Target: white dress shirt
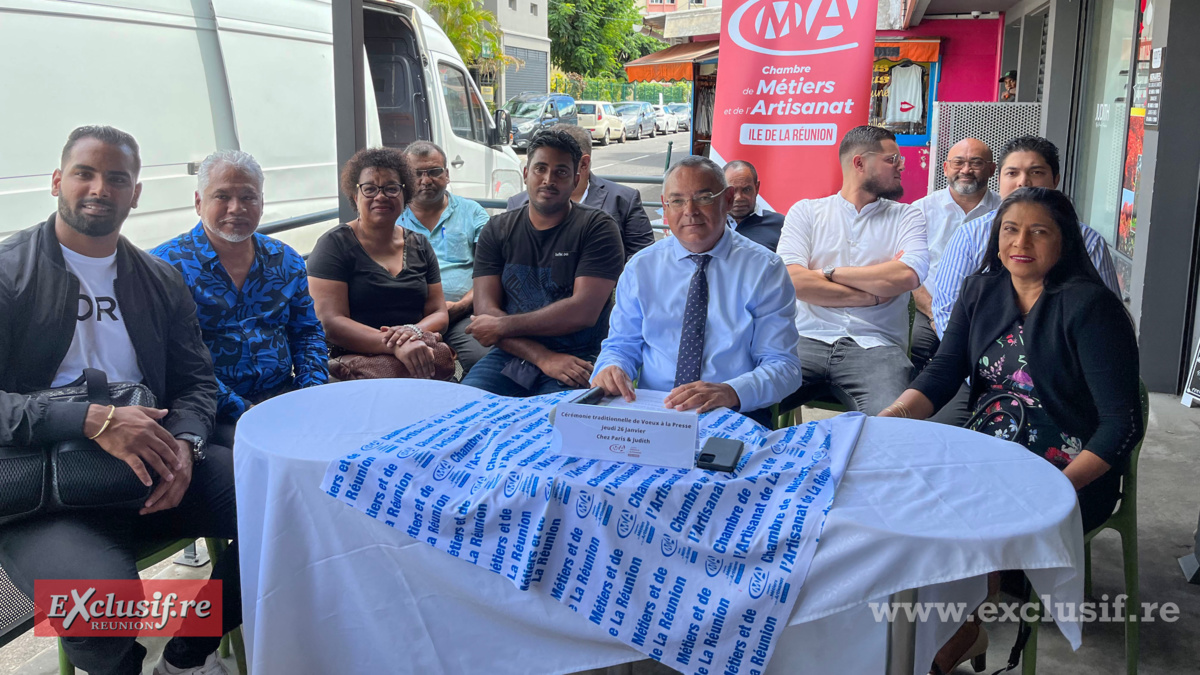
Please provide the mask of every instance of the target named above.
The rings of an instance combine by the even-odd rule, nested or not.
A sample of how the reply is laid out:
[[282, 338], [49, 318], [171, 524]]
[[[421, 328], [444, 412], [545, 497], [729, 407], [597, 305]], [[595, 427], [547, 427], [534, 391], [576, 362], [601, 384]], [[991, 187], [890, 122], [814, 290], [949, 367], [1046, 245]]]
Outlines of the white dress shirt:
[[[775, 254], [728, 228], [708, 254], [712, 256], [706, 269], [709, 291], [701, 374], [701, 381], [729, 384], [738, 395], [741, 411], [749, 412], [771, 406], [801, 387], [802, 375], [794, 317], [794, 290], [782, 261]], [[673, 389], [689, 285], [697, 267], [676, 236], [660, 240], [634, 255], [627, 263], [616, 288], [616, 301], [609, 320], [610, 330], [595, 364], [594, 373], [616, 364], [643, 389], [666, 391]]]
[[969, 212], [965, 212], [954, 200], [951, 188], [947, 187], [918, 200], [912, 204], [921, 210], [925, 218], [927, 230], [927, 241], [929, 253], [929, 267], [928, 278], [932, 279], [935, 275], [943, 253], [951, 237], [960, 226], [996, 209], [1002, 201], [998, 193], [986, 188], [985, 193], [978, 205]]
[[[777, 252], [787, 265], [799, 265], [812, 270], [821, 270], [827, 266], [860, 267], [889, 262], [903, 250], [899, 260], [915, 271], [923, 283], [929, 268], [925, 223], [921, 211], [913, 206], [881, 198], [865, 206], [860, 213], [839, 193], [826, 198], [800, 201], [791, 208], [786, 216]], [[796, 326], [801, 336], [831, 344], [841, 338], [850, 337], [862, 348], [890, 345], [906, 348], [908, 340], [908, 294], [901, 294], [876, 306], [837, 308], [824, 307], [797, 300]]]

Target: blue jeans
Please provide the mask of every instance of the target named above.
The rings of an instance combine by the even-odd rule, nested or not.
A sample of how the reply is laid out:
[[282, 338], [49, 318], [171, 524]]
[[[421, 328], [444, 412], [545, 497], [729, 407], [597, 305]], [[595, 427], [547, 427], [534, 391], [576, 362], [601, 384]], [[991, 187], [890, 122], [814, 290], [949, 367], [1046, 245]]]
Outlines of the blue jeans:
[[575, 389], [541, 373], [531, 388], [522, 387], [501, 372], [508, 363], [516, 357], [496, 347], [475, 364], [463, 379], [461, 384], [478, 388], [500, 396], [515, 397], [528, 397]]
[[824, 381], [832, 388], [840, 390], [856, 403], [852, 409], [874, 416], [896, 400], [912, 380], [912, 364], [904, 349], [890, 345], [881, 346], [865, 349], [849, 338], [842, 338], [831, 344], [802, 336], [799, 341], [798, 355], [801, 361], [805, 386]]

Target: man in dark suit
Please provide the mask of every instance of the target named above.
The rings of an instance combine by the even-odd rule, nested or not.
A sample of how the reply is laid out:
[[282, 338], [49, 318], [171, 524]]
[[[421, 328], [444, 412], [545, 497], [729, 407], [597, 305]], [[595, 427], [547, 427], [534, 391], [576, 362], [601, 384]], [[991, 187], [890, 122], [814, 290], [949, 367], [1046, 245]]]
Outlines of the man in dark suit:
[[737, 160], [727, 163], [724, 170], [729, 190], [735, 194], [729, 214], [731, 227], [739, 233], [775, 253], [784, 221], [783, 214], [761, 208], [757, 205], [760, 183], [756, 169], [751, 163], [741, 160]]
[[[558, 124], [550, 128], [556, 131], [563, 131], [569, 134], [576, 140], [583, 152], [579, 165], [579, 182], [572, 195], [573, 201], [601, 210], [613, 217], [619, 226], [626, 260], [655, 241], [651, 225], [637, 190], [598, 177], [590, 173], [592, 140], [590, 132], [576, 125]], [[528, 202], [528, 192], [522, 192], [509, 198], [507, 204], [508, 210], [518, 209]]]

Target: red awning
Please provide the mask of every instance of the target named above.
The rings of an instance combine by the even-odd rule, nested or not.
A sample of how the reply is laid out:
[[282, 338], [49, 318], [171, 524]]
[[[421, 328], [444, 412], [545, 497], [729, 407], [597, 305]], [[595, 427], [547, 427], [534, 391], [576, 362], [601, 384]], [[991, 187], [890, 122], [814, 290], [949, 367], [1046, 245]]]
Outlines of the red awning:
[[624, 65], [630, 82], [645, 81], [658, 81], [693, 80], [693, 64], [716, 57], [719, 49], [719, 41], [703, 41], [675, 45], [654, 53], [636, 59]]
[[893, 61], [908, 59], [919, 62], [934, 62], [938, 60], [940, 55], [940, 38], [895, 40], [891, 40], [881, 37], [877, 37], [875, 42], [876, 58], [886, 58]]

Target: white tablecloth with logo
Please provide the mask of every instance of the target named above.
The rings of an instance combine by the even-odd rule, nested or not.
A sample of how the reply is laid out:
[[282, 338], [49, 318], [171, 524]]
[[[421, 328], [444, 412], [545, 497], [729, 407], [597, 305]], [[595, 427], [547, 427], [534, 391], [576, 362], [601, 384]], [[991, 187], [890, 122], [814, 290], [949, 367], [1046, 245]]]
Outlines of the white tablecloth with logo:
[[[256, 675], [279, 673], [351, 673], [490, 674], [567, 673], [645, 658], [548, 596], [519, 591], [510, 581], [428, 546], [325, 495], [319, 487], [330, 461], [391, 430], [473, 400], [480, 392], [460, 385], [412, 380], [383, 380], [333, 384], [291, 393], [255, 407], [239, 422], [234, 453], [237, 489], [244, 625], [252, 673]], [[960, 602], [973, 608], [986, 594], [981, 574], [1000, 569], [1026, 569], [1038, 592], [1062, 602], [1082, 602], [1082, 531], [1073, 489], [1056, 468], [1018, 446], [952, 427], [906, 420], [868, 418], [836, 496], [813, 562], [767, 673], [883, 673], [887, 623], [876, 619], [871, 604], [907, 588], [920, 588], [921, 602]], [[938, 646], [959, 624], [930, 620], [917, 629], [917, 675], [925, 672]], [[1079, 646], [1079, 625], [1062, 619], [1056, 623], [1073, 645]]]

